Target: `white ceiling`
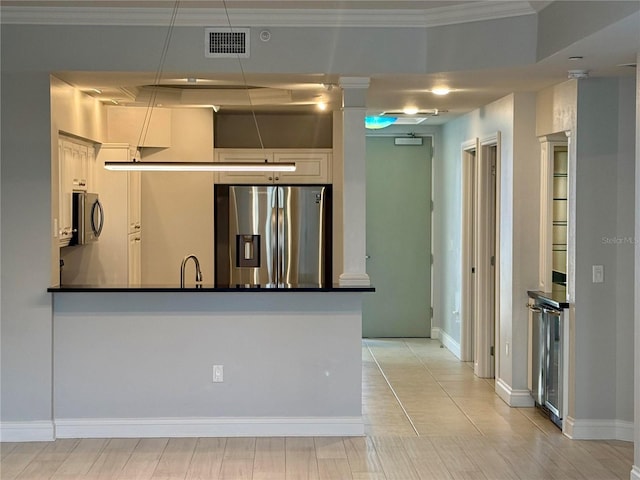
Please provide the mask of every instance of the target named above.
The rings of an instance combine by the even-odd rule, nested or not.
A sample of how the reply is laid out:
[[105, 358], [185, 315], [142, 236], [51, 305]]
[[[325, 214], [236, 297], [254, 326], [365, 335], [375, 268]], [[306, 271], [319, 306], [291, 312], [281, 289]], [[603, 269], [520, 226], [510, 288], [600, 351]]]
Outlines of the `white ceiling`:
[[[588, 70], [592, 76], [611, 76], [634, 75], [635, 69], [618, 65], [635, 62], [638, 49], [638, 16], [631, 20], [614, 24], [571, 45], [564, 50], [538, 63], [515, 68], [402, 75], [373, 75], [366, 103], [371, 114], [399, 110], [410, 105], [432, 113], [437, 108], [440, 115], [429, 119], [429, 124], [438, 124], [486, 104], [512, 92], [535, 91], [566, 80], [568, 70], [579, 69]], [[244, 79], [239, 75], [190, 72], [163, 72], [160, 84], [166, 87], [158, 95], [156, 103], [168, 106], [217, 105], [224, 109], [247, 109], [249, 104], [247, 93], [251, 91], [252, 103], [255, 109], [308, 109], [320, 100], [328, 101], [331, 110], [340, 107], [339, 77], [327, 75], [267, 75], [247, 74]], [[394, 12], [434, 12], [440, 23], [468, 21], [460, 15], [476, 15], [484, 19], [491, 15], [506, 16], [505, 6], [520, 14], [534, 14], [552, 2], [544, 1], [518, 1], [502, 2], [405, 0], [401, 1], [351, 0], [334, 1], [324, 0], [226, 0], [226, 6], [236, 14], [256, 10], [278, 12], [307, 10], [334, 12], [394, 9]], [[61, 79], [106, 101], [113, 99], [124, 105], [147, 105], [149, 97], [148, 86], [153, 85], [155, 73], [55, 72]], [[11, 23], [11, 14], [22, 19], [27, 11], [36, 16], [69, 11], [104, 13], [105, 9], [128, 8], [148, 9], [167, 8], [174, 5], [175, 1], [64, 1], [0, 0], [5, 23]], [[224, 2], [182, 1], [179, 8], [194, 12]], [[439, 97], [428, 90], [442, 84], [455, 90], [447, 96]], [[195, 85], [185, 80], [187, 75], [198, 79]], [[572, 56], [584, 56], [582, 60], [568, 60]], [[91, 89], [99, 89], [103, 93], [97, 94]]]

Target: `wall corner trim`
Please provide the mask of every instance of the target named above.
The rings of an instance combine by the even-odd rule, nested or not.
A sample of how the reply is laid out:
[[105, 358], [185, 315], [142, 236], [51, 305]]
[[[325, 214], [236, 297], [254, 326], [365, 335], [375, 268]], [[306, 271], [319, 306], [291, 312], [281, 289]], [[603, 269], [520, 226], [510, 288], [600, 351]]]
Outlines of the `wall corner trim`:
[[534, 402], [533, 398], [528, 390], [518, 390], [512, 389], [502, 378], [497, 378], [495, 382], [495, 392], [501, 399], [511, 407], [534, 407]]
[[0, 442], [23, 442], [46, 441], [53, 441], [55, 437], [54, 423], [51, 421], [23, 421], [19, 422], [0, 422]]
[[572, 417], [568, 417], [564, 423], [563, 433], [568, 437], [575, 440], [618, 440], [622, 441], [633, 442], [634, 430], [634, 426], [633, 422], [614, 419], [576, 419]]

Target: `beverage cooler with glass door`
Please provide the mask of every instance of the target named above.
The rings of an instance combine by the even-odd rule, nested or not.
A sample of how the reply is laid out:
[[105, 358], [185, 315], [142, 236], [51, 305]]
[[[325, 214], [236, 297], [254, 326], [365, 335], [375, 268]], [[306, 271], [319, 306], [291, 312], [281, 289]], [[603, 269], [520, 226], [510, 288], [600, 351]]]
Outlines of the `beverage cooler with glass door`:
[[535, 403], [558, 427], [562, 428], [565, 391], [565, 361], [564, 328], [565, 317], [563, 305], [556, 305], [549, 303], [538, 297], [528, 303], [529, 313], [529, 351], [528, 386]]

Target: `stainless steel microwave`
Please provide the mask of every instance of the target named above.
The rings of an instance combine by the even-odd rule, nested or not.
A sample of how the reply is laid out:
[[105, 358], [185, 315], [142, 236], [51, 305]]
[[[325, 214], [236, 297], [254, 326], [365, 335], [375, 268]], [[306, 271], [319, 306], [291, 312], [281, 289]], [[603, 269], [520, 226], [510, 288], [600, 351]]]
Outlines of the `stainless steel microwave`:
[[73, 217], [72, 221], [73, 235], [69, 245], [83, 245], [97, 241], [103, 229], [105, 220], [103, 207], [100, 202], [98, 194], [83, 192], [73, 192]]

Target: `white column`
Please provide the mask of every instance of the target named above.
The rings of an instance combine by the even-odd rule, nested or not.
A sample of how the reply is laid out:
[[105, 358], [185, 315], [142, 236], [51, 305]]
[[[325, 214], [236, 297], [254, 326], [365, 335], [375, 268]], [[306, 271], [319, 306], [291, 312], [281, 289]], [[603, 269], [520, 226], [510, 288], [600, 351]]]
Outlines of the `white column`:
[[370, 286], [370, 279], [366, 272], [366, 169], [365, 156], [366, 152], [365, 133], [366, 95], [370, 81], [368, 77], [341, 77], [339, 83], [343, 92], [342, 107], [343, 129], [342, 143], [344, 188], [343, 195], [343, 222], [344, 256], [343, 271], [339, 279], [339, 284], [345, 286]]
[[635, 368], [634, 375], [635, 379], [634, 400], [635, 409], [634, 416], [634, 464], [630, 476], [631, 480], [640, 480], [640, 243], [640, 221], [639, 217], [640, 211], [640, 127], [640, 84], [640, 51], [637, 56], [638, 64], [636, 68], [636, 137], [635, 202], [635, 284], [634, 289], [635, 305], [634, 312], [635, 324], [634, 331], [635, 339], [634, 344]]

